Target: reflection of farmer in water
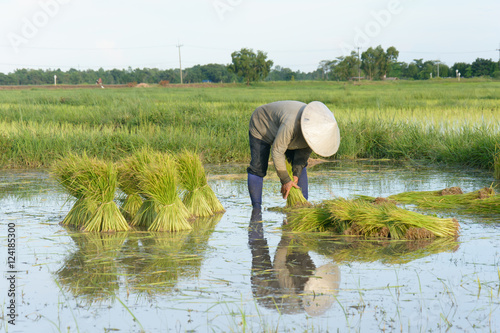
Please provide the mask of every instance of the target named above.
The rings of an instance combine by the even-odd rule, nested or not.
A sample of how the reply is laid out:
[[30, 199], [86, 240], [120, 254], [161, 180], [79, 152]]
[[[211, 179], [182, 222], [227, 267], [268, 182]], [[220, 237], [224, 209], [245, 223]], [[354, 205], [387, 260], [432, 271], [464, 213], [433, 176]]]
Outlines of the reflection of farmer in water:
[[340, 271], [337, 265], [330, 263], [317, 268], [308, 253], [299, 251], [290, 246], [291, 239], [290, 235], [283, 234], [275, 254], [274, 260], [271, 261], [268, 245], [264, 236], [260, 209], [253, 209], [249, 227], [249, 243], [252, 253], [252, 274], [251, 279], [253, 295], [259, 304], [267, 308], [274, 309], [278, 308], [280, 312], [291, 314], [305, 311], [311, 316], [323, 314], [334, 303], [340, 281]]

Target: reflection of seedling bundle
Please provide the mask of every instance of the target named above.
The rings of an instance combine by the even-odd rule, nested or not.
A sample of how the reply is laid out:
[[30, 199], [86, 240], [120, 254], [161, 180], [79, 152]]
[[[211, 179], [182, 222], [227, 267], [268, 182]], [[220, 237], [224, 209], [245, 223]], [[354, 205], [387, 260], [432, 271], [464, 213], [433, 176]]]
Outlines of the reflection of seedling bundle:
[[205, 171], [199, 156], [195, 153], [187, 151], [182, 151], [177, 157], [177, 167], [181, 186], [184, 190], [183, 198], [183, 202], [191, 214], [195, 216], [211, 216], [217, 213], [224, 211], [224, 208], [207, 182]]
[[347, 237], [340, 237], [333, 240], [329, 237], [323, 239], [319, 238], [315, 235], [302, 234], [297, 236], [300, 244], [319, 254], [327, 256], [337, 263], [368, 262], [374, 262], [378, 261], [389, 264], [401, 264], [405, 263], [434, 254], [445, 252], [454, 252], [458, 249], [459, 244], [455, 238], [441, 238], [397, 241], [381, 240], [371, 240]]
[[76, 197], [77, 201], [67, 216], [62, 223], [68, 225], [79, 227], [86, 231], [121, 231], [128, 230], [129, 227], [114, 201], [115, 192], [117, 187], [117, 172], [114, 165], [94, 158], [89, 158], [85, 154], [80, 157], [73, 155], [63, 158], [56, 162], [53, 168], [53, 172], [61, 185], [72, 195]]
[[132, 256], [123, 262], [126, 266], [128, 284], [131, 289], [136, 291], [140, 294], [145, 294], [150, 295], [158, 293], [168, 293], [175, 285], [183, 268], [184, 263], [181, 259], [181, 251], [190, 231], [181, 231], [174, 233], [162, 233], [156, 232], [146, 233], [139, 238], [141, 243], [140, 247], [136, 250], [131, 251]]
[[[292, 186], [288, 195], [287, 200], [287, 207], [296, 207], [309, 206], [311, 205], [304, 196], [301, 189], [296, 188]], [[291, 179], [293, 180], [293, 176], [292, 169], [291, 165], [290, 165], [287, 160], [286, 164], [288, 173]]]
[[115, 260], [127, 236], [127, 233], [86, 233], [84, 234], [76, 234], [72, 236], [77, 246], [77, 250], [65, 261], [64, 266], [59, 269], [56, 273], [59, 282], [66, 290], [71, 292], [76, 297], [82, 297], [89, 304], [113, 299], [119, 288], [119, 274]]
[[119, 262], [123, 265], [127, 273], [127, 283], [130, 288], [138, 293], [151, 296], [155, 294], [169, 292], [181, 277], [192, 277], [198, 275], [203, 259], [203, 254], [207, 247], [208, 239], [216, 224], [220, 220], [221, 214], [212, 217], [197, 219], [193, 224], [193, 230], [170, 233], [150, 232], [135, 234], [128, 239], [123, 249], [121, 258]]
[[461, 209], [466, 213], [500, 214], [500, 195], [496, 195], [492, 188], [483, 188], [479, 190], [467, 193], [463, 193], [461, 189], [457, 187], [453, 187], [442, 190], [436, 191], [406, 192], [390, 196], [389, 199], [402, 203], [415, 204], [419, 209], [440, 210], [452, 210]]
[[296, 231], [330, 231], [341, 234], [374, 237], [382, 237], [394, 239], [421, 239], [439, 237], [457, 237], [459, 228], [458, 223], [455, 219], [438, 218], [433, 216], [428, 216], [402, 209], [389, 202], [384, 202], [377, 204], [361, 200], [333, 199], [311, 208], [300, 208], [289, 212], [289, 223], [286, 227]]

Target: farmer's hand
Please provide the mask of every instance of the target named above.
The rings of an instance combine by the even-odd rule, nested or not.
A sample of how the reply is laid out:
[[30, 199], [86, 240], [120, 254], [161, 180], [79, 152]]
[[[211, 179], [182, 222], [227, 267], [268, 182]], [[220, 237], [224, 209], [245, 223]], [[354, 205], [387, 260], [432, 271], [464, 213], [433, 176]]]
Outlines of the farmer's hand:
[[287, 198], [292, 187], [294, 187], [298, 189], [300, 189], [301, 188], [297, 185], [298, 179], [298, 177], [294, 176], [293, 179], [294, 180], [282, 185], [281, 190], [282, 195], [284, 199], [288, 199]]

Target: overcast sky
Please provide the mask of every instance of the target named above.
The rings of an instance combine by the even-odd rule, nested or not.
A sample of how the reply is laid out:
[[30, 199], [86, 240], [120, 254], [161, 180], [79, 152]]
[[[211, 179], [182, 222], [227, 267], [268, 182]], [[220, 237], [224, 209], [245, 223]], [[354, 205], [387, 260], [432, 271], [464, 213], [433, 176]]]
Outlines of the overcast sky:
[[136, 68], [151, 67], [164, 68], [178, 68], [180, 47], [183, 68], [209, 63], [230, 64], [231, 53], [245, 47], [266, 52], [275, 65], [308, 72], [315, 70], [321, 60], [330, 60], [349, 53], [358, 47], [362, 50], [379, 45], [384, 47], [395, 46], [400, 52], [399, 61], [410, 62], [414, 59], [439, 60], [451, 66], [456, 62], [472, 62], [477, 58], [499, 60], [500, 36], [500, 0], [467, 1], [463, 0], [248, 0], [145, 0], [139, 1], [119, 0], [0, 0], [0, 72], [7, 73], [19, 68], [63, 69]]

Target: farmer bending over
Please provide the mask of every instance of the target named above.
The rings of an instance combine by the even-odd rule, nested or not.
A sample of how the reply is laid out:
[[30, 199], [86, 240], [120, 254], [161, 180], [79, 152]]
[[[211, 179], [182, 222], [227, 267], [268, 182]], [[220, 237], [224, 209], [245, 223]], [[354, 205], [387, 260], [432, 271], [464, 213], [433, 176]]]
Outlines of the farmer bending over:
[[[260, 106], [252, 114], [249, 126], [249, 139], [251, 154], [250, 165], [247, 170], [248, 174], [248, 187], [253, 208], [261, 209], [263, 181], [267, 171], [270, 152], [272, 152], [273, 162], [282, 185], [281, 190], [284, 200], [288, 197], [291, 187], [301, 188], [304, 197], [308, 199], [308, 184], [306, 167], [308, 159], [312, 151], [321, 156], [328, 157], [337, 152], [340, 141], [340, 135], [338, 125], [332, 112], [323, 103], [315, 101], [308, 104], [296, 101], [280, 101]], [[289, 175], [286, 168], [286, 159], [292, 164], [293, 180]]]

